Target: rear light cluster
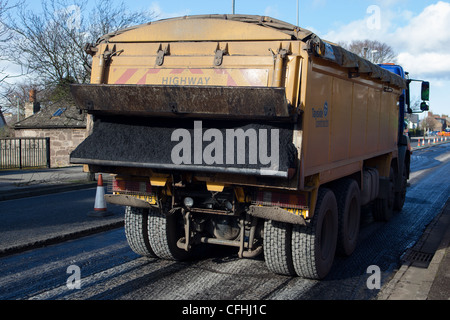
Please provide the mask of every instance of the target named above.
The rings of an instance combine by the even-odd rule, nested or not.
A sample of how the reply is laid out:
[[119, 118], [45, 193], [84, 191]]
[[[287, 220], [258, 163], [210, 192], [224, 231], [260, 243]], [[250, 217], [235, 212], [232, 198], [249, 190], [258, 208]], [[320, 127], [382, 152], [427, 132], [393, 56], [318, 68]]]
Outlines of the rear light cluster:
[[148, 196], [153, 195], [151, 186], [150, 181], [129, 180], [121, 179], [123, 178], [113, 177], [112, 189], [111, 191], [115, 194], [138, 195], [146, 195]]
[[252, 200], [252, 204], [256, 205], [267, 206], [275, 206], [283, 208], [296, 209], [307, 209], [307, 203], [305, 195], [301, 194], [295, 194], [283, 193], [267, 191], [258, 191], [255, 195]]

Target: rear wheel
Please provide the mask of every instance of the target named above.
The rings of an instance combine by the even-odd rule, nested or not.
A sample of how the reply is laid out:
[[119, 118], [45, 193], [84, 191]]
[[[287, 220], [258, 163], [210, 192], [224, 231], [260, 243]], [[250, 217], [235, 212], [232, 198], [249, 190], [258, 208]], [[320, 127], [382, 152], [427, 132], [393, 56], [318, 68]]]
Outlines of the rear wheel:
[[264, 226], [264, 256], [266, 265], [270, 271], [278, 274], [287, 275], [295, 275], [294, 267], [292, 262], [291, 245], [292, 225], [286, 223], [269, 220], [266, 220]]
[[305, 278], [316, 279], [322, 279], [328, 274], [332, 266], [336, 249], [338, 229], [338, 211], [336, 199], [334, 194], [330, 189], [324, 188], [320, 188], [319, 192], [314, 215], [308, 226], [304, 226], [294, 225], [292, 235], [292, 253], [294, 268], [298, 275]]
[[[180, 213], [167, 214], [169, 209], [167, 205], [163, 205], [162, 210], [154, 208], [149, 210], [148, 221], [148, 234], [150, 246], [152, 247], [155, 254], [160, 258], [170, 260], [184, 260], [188, 258], [189, 252], [179, 248], [178, 249], [177, 242], [184, 234], [183, 221]], [[166, 202], [170, 204], [170, 201]]]
[[124, 227], [127, 241], [131, 249], [136, 253], [143, 256], [152, 257], [156, 257], [154, 252], [150, 245], [148, 235], [147, 229], [148, 217], [148, 209], [137, 208], [128, 206], [125, 208], [125, 212]]
[[338, 208], [338, 233], [337, 252], [338, 254], [348, 256], [352, 254], [356, 246], [359, 233], [361, 209], [360, 189], [357, 182], [352, 179], [345, 179], [337, 184], [335, 191]]

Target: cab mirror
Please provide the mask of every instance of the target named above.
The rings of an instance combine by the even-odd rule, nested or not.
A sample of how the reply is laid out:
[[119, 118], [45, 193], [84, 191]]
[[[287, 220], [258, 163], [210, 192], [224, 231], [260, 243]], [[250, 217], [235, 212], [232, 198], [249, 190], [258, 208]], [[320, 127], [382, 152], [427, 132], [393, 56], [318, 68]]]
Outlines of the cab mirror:
[[[424, 101], [429, 101], [429, 90], [430, 86], [429, 82], [425, 81], [422, 82], [421, 95], [421, 99]], [[422, 106], [421, 104], [421, 108], [422, 110]]]
[[422, 112], [425, 111], [429, 111], [429, 106], [426, 102], [422, 102], [420, 105], [420, 108]]

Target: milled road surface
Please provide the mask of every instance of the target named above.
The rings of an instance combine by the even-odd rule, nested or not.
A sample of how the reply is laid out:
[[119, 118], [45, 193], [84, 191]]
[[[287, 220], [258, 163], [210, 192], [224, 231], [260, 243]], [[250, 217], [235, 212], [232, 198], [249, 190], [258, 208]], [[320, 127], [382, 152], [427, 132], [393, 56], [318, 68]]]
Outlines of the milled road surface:
[[[359, 243], [351, 258], [337, 257], [331, 272], [322, 282], [271, 274], [265, 266], [262, 256], [255, 259], [238, 259], [235, 249], [215, 247], [206, 250], [203, 258], [186, 262], [177, 262], [139, 257], [129, 249], [122, 228], [6, 257], [0, 258], [0, 299], [128, 299], [173, 300], [177, 299], [198, 300], [251, 300], [334, 299], [375, 299], [380, 290], [367, 288], [367, 281], [370, 275], [366, 270], [373, 264], [381, 269], [381, 286], [388, 282], [400, 264], [402, 255], [419, 240], [427, 225], [438, 215], [450, 193], [448, 174], [450, 170], [450, 143], [414, 152], [411, 167], [413, 171], [411, 177], [404, 208], [387, 223], [374, 222], [368, 212], [363, 213]], [[69, 289], [66, 283], [71, 281], [73, 273], [67, 272], [69, 265], [79, 268], [81, 278], [80, 289]]]
[[102, 228], [106, 223], [117, 224], [122, 221], [123, 209], [118, 206], [108, 205], [108, 211], [111, 215], [107, 217], [99, 218], [88, 217], [88, 213], [94, 210], [94, 206], [96, 194], [96, 187], [82, 190], [73, 191], [21, 199], [2, 201], [0, 205], [0, 256], [9, 251], [13, 252], [32, 246], [38, 246], [47, 242], [54, 242], [61, 238], [67, 237], [96, 228]]

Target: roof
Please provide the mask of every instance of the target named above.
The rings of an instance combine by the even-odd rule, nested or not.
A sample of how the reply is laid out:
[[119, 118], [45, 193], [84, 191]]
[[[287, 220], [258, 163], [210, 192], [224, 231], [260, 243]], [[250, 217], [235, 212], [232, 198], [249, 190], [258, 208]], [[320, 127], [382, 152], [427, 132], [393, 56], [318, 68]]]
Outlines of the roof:
[[[148, 28], [152, 26], [159, 30], [163, 30], [161, 24], [167, 24], [168, 28], [165, 30], [172, 30], [176, 28], [183, 31], [183, 25], [186, 25], [193, 20], [203, 20], [209, 24], [213, 20], [225, 20], [250, 24], [249, 29], [253, 36], [258, 40], [262, 40], [259, 29], [252, 26], [256, 26], [269, 29], [277, 32], [270, 32], [270, 38], [273, 39], [278, 36], [280, 40], [299, 40], [307, 44], [308, 52], [313, 55], [335, 63], [342, 67], [349, 69], [349, 74], [356, 75], [365, 74], [374, 79], [378, 79], [387, 84], [396, 86], [403, 89], [407, 87], [405, 79], [337, 45], [322, 39], [312, 32], [294, 25], [270, 17], [251, 15], [194, 15], [160, 20], [131, 27], [111, 33], [105, 35], [98, 39], [97, 44], [124, 40], [127, 37], [119, 37], [123, 34], [141, 28]], [[187, 28], [185, 34], [187, 31], [194, 40], [196, 33]], [[151, 32], [150, 29], [148, 34], [158, 37], [159, 32]], [[228, 33], [228, 35], [232, 34], [236, 37], [236, 41], [239, 36], [239, 32]], [[180, 32], [174, 32], [175, 37], [179, 36]], [[200, 32], [205, 33], [209, 31], [201, 30]], [[180, 38], [181, 42], [187, 38]], [[165, 40], [158, 38], [158, 41]]]
[[80, 114], [79, 110], [74, 105], [63, 103], [54, 103], [56, 104], [49, 105], [43, 108], [38, 112], [27, 118], [15, 124], [14, 129], [53, 129], [74, 128], [78, 128], [82, 129], [86, 128], [86, 118], [85, 114]]

